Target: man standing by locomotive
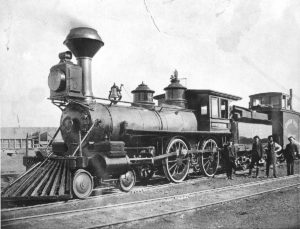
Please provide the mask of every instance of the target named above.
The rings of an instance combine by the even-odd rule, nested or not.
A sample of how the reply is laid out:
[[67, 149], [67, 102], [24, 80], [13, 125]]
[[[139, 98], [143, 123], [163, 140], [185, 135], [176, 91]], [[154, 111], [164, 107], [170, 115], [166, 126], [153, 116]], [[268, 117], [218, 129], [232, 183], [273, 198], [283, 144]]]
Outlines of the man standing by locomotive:
[[257, 179], [259, 172], [259, 161], [262, 157], [263, 153], [263, 148], [261, 143], [260, 140], [259, 136], [255, 136], [253, 139], [254, 141], [252, 147], [251, 164], [250, 162], [249, 169], [249, 176], [253, 175], [252, 174], [252, 170], [254, 166], [255, 164], [256, 166], [256, 176], [255, 176]]
[[290, 143], [286, 145], [285, 153], [285, 157], [287, 164], [287, 175], [293, 175], [294, 173], [294, 161], [295, 157], [299, 152], [298, 148], [294, 141], [295, 141], [295, 138], [291, 136], [288, 139]]
[[277, 156], [277, 152], [281, 151], [282, 147], [273, 140], [273, 136], [271, 135], [269, 136], [268, 137], [268, 144], [266, 150], [267, 154], [266, 165], [266, 176], [269, 177], [269, 168], [272, 163], [273, 166], [273, 175], [276, 179], [277, 175], [276, 168]]
[[229, 144], [225, 145], [224, 152], [224, 159], [226, 171], [227, 179], [232, 179], [232, 169], [236, 170], [235, 160], [236, 158], [236, 151], [233, 144], [233, 140], [231, 137], [229, 140]]

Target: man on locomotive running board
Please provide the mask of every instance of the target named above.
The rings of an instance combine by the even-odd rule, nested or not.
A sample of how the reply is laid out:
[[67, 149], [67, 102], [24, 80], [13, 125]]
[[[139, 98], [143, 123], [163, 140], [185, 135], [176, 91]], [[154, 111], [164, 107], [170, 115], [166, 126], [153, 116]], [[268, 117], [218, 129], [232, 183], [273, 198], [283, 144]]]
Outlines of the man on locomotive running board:
[[249, 166], [249, 174], [247, 175], [251, 176], [252, 174], [252, 170], [255, 164], [256, 164], [256, 176], [255, 176], [257, 179], [259, 172], [259, 161], [262, 157], [263, 153], [263, 149], [259, 136], [255, 136], [253, 139], [254, 141], [252, 147], [251, 162]]
[[226, 146], [225, 144], [224, 153], [224, 159], [226, 170], [227, 179], [231, 179], [232, 181], [232, 169], [236, 170], [235, 160], [236, 158], [236, 151], [233, 144], [233, 138], [231, 138], [230, 137], [229, 142]]
[[286, 145], [285, 151], [284, 154], [287, 164], [287, 175], [293, 175], [294, 173], [294, 160], [296, 155], [298, 155], [299, 151], [297, 145], [295, 143], [295, 138], [291, 136], [288, 139], [290, 143]]
[[266, 176], [269, 177], [269, 168], [272, 163], [273, 167], [273, 175], [275, 178], [277, 177], [276, 168], [277, 157], [276, 156], [277, 152], [281, 151], [282, 147], [273, 140], [273, 136], [271, 135], [269, 136], [268, 137], [268, 144], [266, 150], [267, 155], [266, 164]]

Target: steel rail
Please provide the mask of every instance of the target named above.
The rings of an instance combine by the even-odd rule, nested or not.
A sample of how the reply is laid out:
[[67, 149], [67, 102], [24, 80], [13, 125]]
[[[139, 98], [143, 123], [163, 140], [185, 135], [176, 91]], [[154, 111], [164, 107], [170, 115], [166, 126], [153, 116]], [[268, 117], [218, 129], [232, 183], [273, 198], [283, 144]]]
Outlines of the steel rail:
[[[42, 218], [60, 215], [65, 214], [63, 215], [78, 213], [94, 211], [110, 208], [120, 207], [128, 205], [148, 203], [149, 202], [157, 202], [170, 199], [174, 199], [182, 197], [189, 197], [209, 192], [216, 192], [228, 190], [237, 188], [241, 188], [258, 185], [270, 183], [275, 182], [273, 181], [288, 180], [294, 178], [300, 177], [297, 173], [296, 175], [280, 177], [281, 178], [273, 178], [266, 180], [257, 181], [241, 184], [230, 186], [222, 187], [214, 189], [209, 189], [188, 193], [156, 198], [138, 201], [126, 202], [127, 203], [114, 204], [103, 206], [88, 208], [57, 212], [37, 215], [28, 216], [15, 218], [7, 219], [1, 221], [2, 226], [7, 226], [2, 223], [6, 223], [19, 221], [37, 218]], [[247, 195], [244, 197], [233, 198], [232, 200], [244, 198], [261, 194], [260, 192], [255, 194]], [[279, 188], [274, 189], [275, 190], [279, 189], [283, 189], [287, 187], [300, 185], [300, 183], [296, 183], [288, 186], [284, 186]], [[187, 209], [174, 211], [175, 214], [176, 212], [191, 210], [202, 207], [194, 207]], [[266, 190], [261, 193], [271, 192], [273, 189], [269, 190]], [[220, 201], [209, 205], [223, 203]], [[165, 214], [158, 214], [158, 215], [153, 217], [161, 216]], [[115, 225], [113, 224], [102, 225], [104, 226]], [[127, 222], [135, 221], [136, 220], [131, 220]], [[120, 222], [115, 224], [121, 224]], [[171, 213], [166, 213], [167, 215]], [[152, 218], [153, 216], [149, 217]]]

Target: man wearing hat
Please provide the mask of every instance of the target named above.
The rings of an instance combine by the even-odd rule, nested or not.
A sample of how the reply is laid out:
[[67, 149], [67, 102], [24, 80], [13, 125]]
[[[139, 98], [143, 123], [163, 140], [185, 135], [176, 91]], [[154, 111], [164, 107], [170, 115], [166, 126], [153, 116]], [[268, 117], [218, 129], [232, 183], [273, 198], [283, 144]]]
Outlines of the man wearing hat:
[[252, 172], [252, 170], [255, 164], [256, 164], [256, 176], [255, 176], [257, 179], [259, 172], [259, 160], [262, 158], [263, 154], [263, 148], [261, 143], [260, 140], [259, 136], [255, 136], [253, 139], [254, 141], [252, 147], [251, 162], [249, 166], [249, 176], [251, 176]]
[[224, 153], [224, 159], [226, 170], [227, 179], [232, 179], [232, 169], [236, 170], [235, 160], [236, 158], [236, 151], [233, 144], [233, 138], [231, 138], [230, 137], [229, 142], [226, 146], [225, 144]]
[[271, 135], [269, 136], [268, 137], [268, 145], [266, 149], [267, 149], [266, 169], [266, 176], [269, 177], [269, 168], [272, 163], [273, 166], [273, 175], [276, 179], [277, 175], [276, 168], [277, 156], [277, 152], [281, 151], [282, 147], [273, 140], [273, 136]]
[[287, 175], [293, 175], [294, 173], [294, 164], [295, 154], [296, 156], [299, 152], [298, 148], [294, 141], [295, 141], [295, 138], [292, 136], [291, 135], [288, 139], [290, 143], [286, 145], [285, 151], [284, 155], [287, 163]]

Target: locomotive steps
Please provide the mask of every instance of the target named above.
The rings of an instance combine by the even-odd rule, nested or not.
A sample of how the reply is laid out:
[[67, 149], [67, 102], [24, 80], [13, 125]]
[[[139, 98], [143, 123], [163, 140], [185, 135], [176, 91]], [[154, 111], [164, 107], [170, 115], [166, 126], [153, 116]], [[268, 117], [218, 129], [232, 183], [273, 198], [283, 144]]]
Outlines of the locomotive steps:
[[67, 206], [69, 210], [62, 208], [55, 208], [50, 211], [45, 209], [44, 211], [39, 210], [39, 215], [29, 211], [25, 214], [21, 215], [13, 211], [2, 211], [2, 224], [3, 228], [13, 228], [17, 226], [28, 227], [37, 227], [42, 224], [44, 228], [49, 228], [54, 226], [57, 228], [63, 227], [74, 228], [83, 225], [88, 228], [93, 227], [107, 226], [114, 225], [150, 218], [192, 210], [239, 199], [245, 198], [296, 186], [300, 186], [300, 175], [263, 180], [213, 189], [199, 190], [164, 196], [165, 191], [161, 190], [154, 198], [150, 198], [146, 194], [139, 197], [132, 198], [132, 195], [128, 194], [128, 199], [123, 195], [121, 199], [116, 197], [110, 198], [99, 198], [97, 202], [95, 199], [93, 204], [83, 207], [81, 203]]

